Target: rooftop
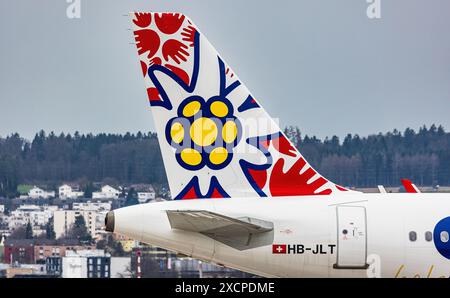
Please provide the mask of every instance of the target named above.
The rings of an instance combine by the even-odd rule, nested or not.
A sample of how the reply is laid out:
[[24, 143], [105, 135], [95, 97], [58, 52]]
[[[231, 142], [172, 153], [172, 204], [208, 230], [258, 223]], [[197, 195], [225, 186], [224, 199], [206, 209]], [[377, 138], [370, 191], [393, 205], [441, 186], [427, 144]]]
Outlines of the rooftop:
[[80, 245], [79, 241], [76, 239], [60, 239], [56, 240], [48, 239], [6, 239], [4, 243], [5, 246], [73, 246]]

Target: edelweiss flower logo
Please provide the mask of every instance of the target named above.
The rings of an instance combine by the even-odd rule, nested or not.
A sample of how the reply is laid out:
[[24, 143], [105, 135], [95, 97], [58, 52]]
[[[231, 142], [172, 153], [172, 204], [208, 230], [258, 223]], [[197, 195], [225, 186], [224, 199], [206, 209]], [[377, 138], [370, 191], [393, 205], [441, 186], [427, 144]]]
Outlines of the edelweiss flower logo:
[[176, 158], [179, 164], [184, 168], [190, 170], [197, 170], [206, 166], [214, 170], [218, 170], [227, 166], [232, 159], [233, 153], [233, 149], [238, 143], [241, 137], [242, 131], [240, 121], [233, 115], [234, 111], [233, 106], [227, 98], [220, 96], [215, 96], [205, 101], [201, 96], [195, 95], [187, 98], [182, 102], [178, 108], [177, 113], [178, 117], [173, 118], [166, 124], [166, 137], [169, 144], [176, 149]]

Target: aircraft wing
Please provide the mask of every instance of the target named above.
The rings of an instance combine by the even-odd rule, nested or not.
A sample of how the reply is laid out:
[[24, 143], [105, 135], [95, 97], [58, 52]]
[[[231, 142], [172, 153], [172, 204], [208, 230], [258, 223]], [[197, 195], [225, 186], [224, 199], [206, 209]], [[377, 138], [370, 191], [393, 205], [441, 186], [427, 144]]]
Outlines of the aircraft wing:
[[172, 229], [176, 229], [200, 233], [236, 249], [243, 250], [268, 245], [273, 243], [273, 223], [266, 221], [249, 217], [234, 218], [204, 210], [167, 210], [166, 212]]

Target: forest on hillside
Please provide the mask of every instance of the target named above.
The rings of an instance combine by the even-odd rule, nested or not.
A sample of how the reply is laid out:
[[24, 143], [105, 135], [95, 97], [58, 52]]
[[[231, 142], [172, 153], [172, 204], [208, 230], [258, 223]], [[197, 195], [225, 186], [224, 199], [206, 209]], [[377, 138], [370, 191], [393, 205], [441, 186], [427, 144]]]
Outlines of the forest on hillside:
[[446, 132], [443, 127], [433, 125], [429, 128], [423, 126], [417, 132], [407, 127], [403, 133], [396, 130], [383, 134], [372, 135], [365, 137], [349, 134], [341, 141], [335, 136], [321, 141], [315, 137], [303, 136], [297, 127], [289, 127], [285, 129], [285, 133], [313, 166], [326, 177], [342, 185], [360, 187], [374, 187], [378, 185], [393, 186], [399, 186], [402, 178], [412, 179], [419, 186], [450, 185], [450, 133]]
[[47, 135], [44, 131], [40, 131], [31, 142], [21, 138], [17, 133], [5, 138], [0, 138], [0, 195], [7, 196], [13, 196], [19, 184], [27, 184], [44, 185], [49, 189], [54, 189], [62, 182], [76, 182], [85, 187], [91, 182], [124, 183], [148, 183], [166, 185], [166, 177], [158, 142], [156, 134], [152, 133], [144, 134], [140, 132], [136, 134], [127, 133], [123, 135], [117, 134], [92, 134], [82, 135], [78, 133], [56, 135], [52, 133]]
[[[17, 186], [24, 183], [42, 185], [54, 188], [61, 182], [77, 182], [82, 185], [93, 182], [146, 183], [161, 185], [167, 185], [165, 172], [156, 133], [96, 134], [57, 134], [40, 131], [31, 142], [14, 133], [6, 138], [0, 138], [0, 196], [13, 196], [17, 194]], [[365, 137], [349, 134], [342, 140], [335, 136], [322, 140], [307, 135], [303, 136], [297, 127], [286, 127], [285, 133], [313, 166], [326, 177], [342, 185], [360, 187], [374, 187], [379, 184], [387, 186], [398, 186], [401, 178], [410, 178], [418, 185], [450, 185], [450, 133], [445, 132], [444, 127], [434, 125], [429, 128], [424, 126], [417, 131], [409, 128], [402, 132], [396, 131]]]

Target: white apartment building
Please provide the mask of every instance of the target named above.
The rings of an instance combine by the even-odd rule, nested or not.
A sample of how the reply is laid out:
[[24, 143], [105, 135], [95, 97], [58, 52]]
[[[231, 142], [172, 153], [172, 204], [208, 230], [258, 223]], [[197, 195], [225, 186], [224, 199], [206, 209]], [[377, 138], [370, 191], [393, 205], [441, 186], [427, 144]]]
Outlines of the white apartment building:
[[54, 212], [54, 231], [57, 239], [65, 235], [71, 228], [74, 223], [77, 216], [83, 216], [86, 224], [86, 228], [92, 237], [95, 237], [96, 227], [97, 213], [94, 211], [69, 210], [68, 210], [59, 210]]
[[118, 199], [120, 194], [120, 191], [108, 185], [104, 185], [106, 186], [103, 186], [100, 192], [93, 192], [92, 194], [92, 198], [95, 199]]
[[90, 211], [102, 212], [103, 211], [110, 211], [111, 209], [111, 203], [109, 202], [93, 202], [89, 201], [87, 202], [79, 202], [73, 203], [72, 208], [73, 210]]
[[32, 232], [33, 230], [33, 236], [36, 236], [34, 237], [38, 236], [45, 235], [46, 231], [46, 229], [45, 228], [35, 227], [37, 226], [33, 227]]
[[108, 278], [131, 277], [130, 269], [131, 263], [131, 257], [111, 257], [111, 255], [101, 250], [79, 250], [77, 251], [66, 251], [66, 256], [62, 258], [62, 278]]
[[63, 200], [68, 199], [74, 199], [85, 196], [84, 195], [84, 192], [79, 191], [70, 186], [70, 185], [65, 184], [61, 186], [60, 186], [58, 190], [59, 198]]
[[8, 221], [8, 226], [11, 230], [16, 228], [25, 226], [29, 221], [33, 227], [33, 228], [42, 227], [46, 225], [53, 214], [59, 208], [56, 206], [48, 206], [26, 205], [21, 205], [15, 210], [11, 212]]
[[44, 198], [42, 199], [47, 199], [51, 197], [55, 197], [55, 192], [53, 191], [48, 192], [42, 189], [35, 186], [33, 188], [29, 190], [28, 195], [29, 198], [35, 199]]
[[137, 193], [138, 197], [138, 200], [140, 204], [145, 203], [149, 201], [154, 200], [156, 196], [156, 193], [154, 192], [139, 192]]
[[3, 214], [1, 215], [0, 216], [0, 225], [5, 226], [9, 226], [9, 224], [10, 216], [8, 216]]
[[87, 211], [91, 211], [96, 212], [96, 217], [95, 221], [96, 233], [101, 233], [103, 230], [106, 213], [111, 210], [111, 203], [109, 202], [91, 202], [89, 201], [85, 203], [73, 203], [73, 205], [72, 209], [74, 210]]
[[[97, 259], [106, 257], [110, 257], [110, 255], [105, 253], [103, 250], [85, 250], [71, 251], [66, 251], [66, 256], [62, 258], [62, 278], [88, 278], [88, 271], [93, 271], [89, 269], [89, 261], [97, 261]], [[97, 264], [90, 264], [93, 265], [97, 266]], [[102, 268], [103, 270], [106, 268]]]

